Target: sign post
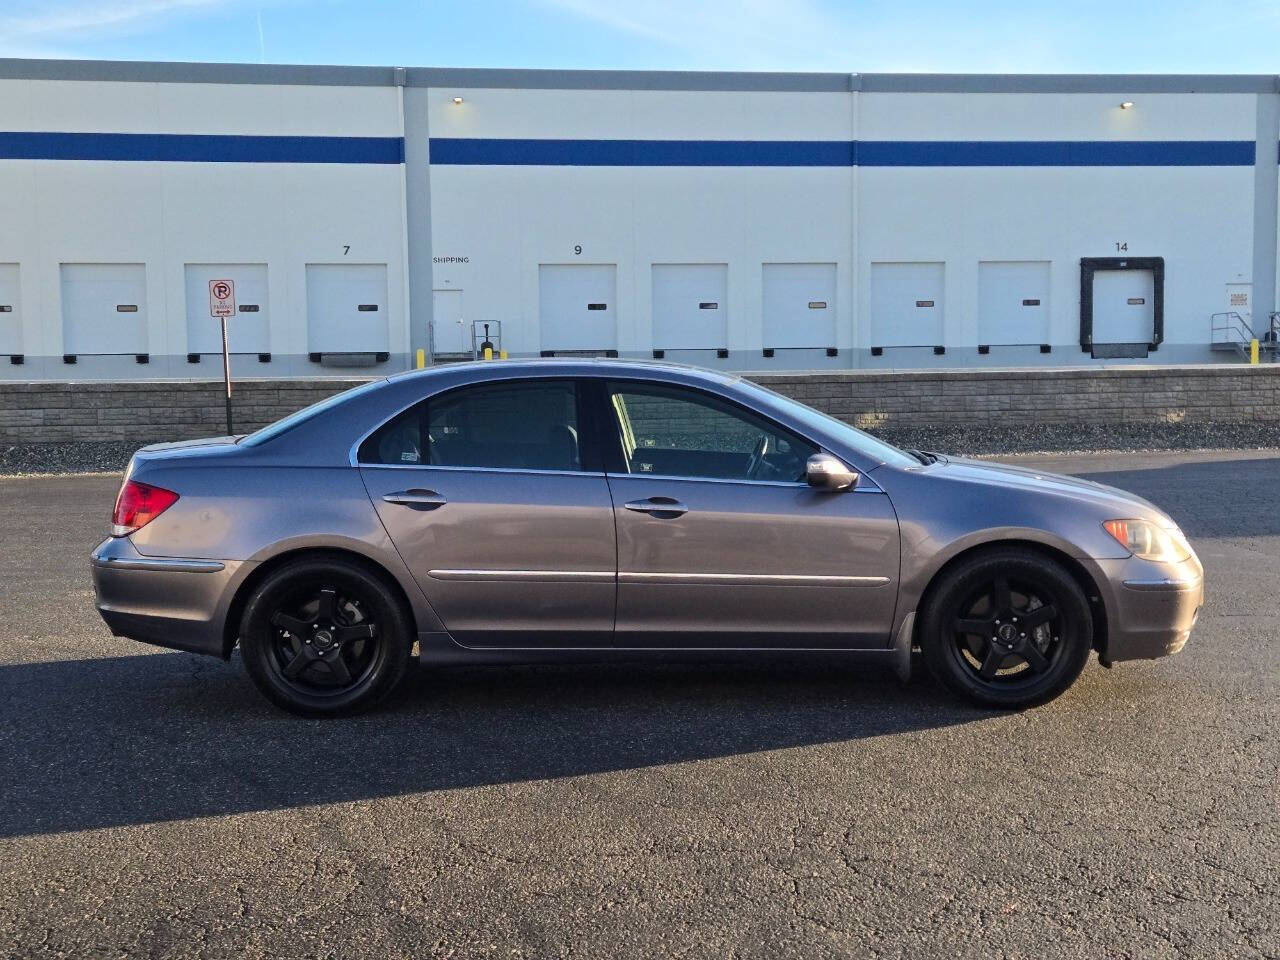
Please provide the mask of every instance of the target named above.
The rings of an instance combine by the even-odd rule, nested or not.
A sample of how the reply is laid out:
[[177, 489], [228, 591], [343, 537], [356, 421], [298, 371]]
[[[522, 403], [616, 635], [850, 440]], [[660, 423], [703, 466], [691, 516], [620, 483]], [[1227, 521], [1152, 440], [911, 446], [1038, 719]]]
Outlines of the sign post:
[[231, 383], [227, 319], [235, 313], [235, 301], [234, 280], [209, 280], [209, 297], [211, 317], [220, 319], [221, 325], [225, 396], [226, 430], [228, 436], [233, 435], [233, 429], [231, 395]]

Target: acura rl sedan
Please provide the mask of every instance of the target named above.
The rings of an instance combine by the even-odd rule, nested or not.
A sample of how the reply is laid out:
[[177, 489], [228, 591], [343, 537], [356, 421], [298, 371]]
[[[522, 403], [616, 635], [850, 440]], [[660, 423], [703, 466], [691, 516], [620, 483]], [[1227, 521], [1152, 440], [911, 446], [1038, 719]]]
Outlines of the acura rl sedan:
[[1103, 664], [1175, 653], [1186, 643], [1203, 601], [1203, 568], [1175, 523], [1157, 507], [1128, 493], [1087, 481], [898, 448], [744, 379], [671, 364], [584, 360], [466, 363], [377, 380], [318, 403], [250, 435], [147, 446], [133, 456], [115, 506], [111, 534], [91, 555], [99, 612], [115, 635], [228, 659], [237, 645], [252, 681], [278, 706], [307, 716], [345, 714], [368, 708], [393, 691], [414, 655], [429, 665], [649, 658], [804, 657], [883, 664], [908, 678], [915, 649], [934, 676], [956, 694], [1001, 709], [1047, 702], [1071, 685], [1095, 649]]

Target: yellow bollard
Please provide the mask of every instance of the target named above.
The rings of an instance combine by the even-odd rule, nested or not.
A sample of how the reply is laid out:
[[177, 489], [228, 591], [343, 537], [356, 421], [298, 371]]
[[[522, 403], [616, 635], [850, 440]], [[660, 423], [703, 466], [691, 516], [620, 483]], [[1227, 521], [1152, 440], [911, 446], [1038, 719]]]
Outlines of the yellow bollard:
[[491, 346], [487, 346], [484, 348], [484, 352], [483, 356], [484, 360], [489, 361], [493, 359], [493, 349]]
[[1259, 341], [1253, 338], [1250, 342], [1250, 364], [1256, 365], [1260, 363], [1259, 352]]
[[499, 352], [499, 359], [504, 360], [508, 360], [508, 355], [506, 349], [501, 349]]
[[416, 352], [416, 369], [420, 370], [425, 368], [425, 349], [419, 348]]

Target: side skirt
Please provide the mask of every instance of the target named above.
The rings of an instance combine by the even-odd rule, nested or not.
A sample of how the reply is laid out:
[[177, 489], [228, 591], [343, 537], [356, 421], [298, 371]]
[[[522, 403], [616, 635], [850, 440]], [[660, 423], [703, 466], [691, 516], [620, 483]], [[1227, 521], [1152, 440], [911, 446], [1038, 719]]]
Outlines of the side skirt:
[[910, 681], [911, 673], [914, 613], [907, 616], [895, 635], [893, 646], [876, 649], [746, 648], [664, 648], [644, 647], [538, 648], [462, 647], [446, 632], [419, 632], [419, 659], [422, 664], [434, 666], [470, 665], [559, 664], [623, 662], [672, 662], [699, 663], [735, 660], [786, 662], [825, 662], [838, 661], [890, 670], [904, 682]]

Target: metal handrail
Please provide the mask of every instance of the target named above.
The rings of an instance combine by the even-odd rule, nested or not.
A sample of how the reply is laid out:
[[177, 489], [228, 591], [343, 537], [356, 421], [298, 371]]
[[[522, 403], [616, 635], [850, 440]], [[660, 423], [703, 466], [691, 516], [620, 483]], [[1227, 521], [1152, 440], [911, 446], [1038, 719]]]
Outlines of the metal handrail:
[[[1255, 338], [1252, 328], [1237, 311], [1226, 311], [1211, 314], [1211, 343], [1230, 343], [1242, 345], [1246, 345]], [[1271, 321], [1273, 331], [1276, 327], [1276, 314], [1272, 314]]]

